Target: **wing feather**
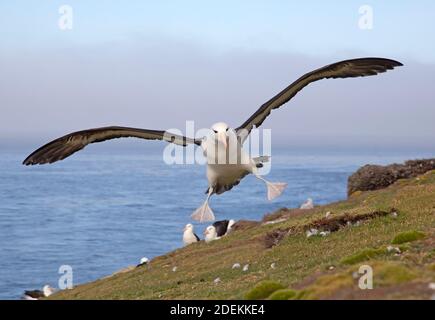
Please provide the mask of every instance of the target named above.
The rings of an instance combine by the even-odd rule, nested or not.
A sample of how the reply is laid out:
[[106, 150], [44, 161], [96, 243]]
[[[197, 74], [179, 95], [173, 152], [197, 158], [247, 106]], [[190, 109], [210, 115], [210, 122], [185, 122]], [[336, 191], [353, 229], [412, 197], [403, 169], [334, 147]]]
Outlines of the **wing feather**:
[[41, 147], [28, 156], [23, 162], [24, 165], [30, 165], [51, 163], [62, 160], [66, 158], [90, 144], [118, 138], [132, 137], [150, 140], [162, 140], [184, 146], [188, 144], [195, 144], [200, 145], [200, 141], [163, 131], [123, 127], [111, 126], [80, 131], [69, 134], [54, 140]]
[[325, 66], [308, 73], [301, 77], [275, 96], [261, 106], [252, 116], [236, 129], [237, 134], [242, 137], [242, 142], [246, 139], [250, 132], [255, 127], [259, 127], [270, 114], [272, 110], [278, 108], [289, 101], [301, 90], [310, 83], [323, 79], [349, 78], [371, 76], [391, 70], [402, 65], [399, 61], [382, 58], [360, 58], [358, 59], [346, 60]]

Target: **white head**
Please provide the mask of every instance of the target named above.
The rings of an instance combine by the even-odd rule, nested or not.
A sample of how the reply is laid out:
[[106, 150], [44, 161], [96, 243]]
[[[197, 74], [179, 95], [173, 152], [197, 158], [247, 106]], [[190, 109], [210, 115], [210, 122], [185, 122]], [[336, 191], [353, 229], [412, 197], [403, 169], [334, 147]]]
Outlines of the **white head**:
[[205, 236], [204, 240], [207, 242], [208, 242], [218, 239], [216, 229], [214, 226], [208, 226], [204, 232], [204, 236]]
[[45, 285], [43, 288], [43, 293], [45, 297], [47, 297], [53, 294], [54, 292], [56, 290], [48, 285]]
[[213, 124], [211, 128], [216, 136], [217, 141], [225, 146], [225, 149], [228, 145], [228, 139], [229, 139], [228, 135], [229, 127], [226, 123], [222, 122], [218, 122], [218, 123]]
[[183, 230], [185, 232], [193, 232], [194, 227], [193, 226], [193, 225], [189, 223], [189, 224], [186, 225]]
[[235, 220], [231, 219], [228, 224], [227, 231], [226, 233], [229, 233], [230, 232], [232, 228], [235, 223]]
[[147, 264], [149, 261], [150, 260], [146, 257], [142, 257], [140, 260], [140, 265]]
[[313, 205], [313, 201], [312, 198], [308, 198], [306, 202], [306, 203], [311, 205], [312, 203]]

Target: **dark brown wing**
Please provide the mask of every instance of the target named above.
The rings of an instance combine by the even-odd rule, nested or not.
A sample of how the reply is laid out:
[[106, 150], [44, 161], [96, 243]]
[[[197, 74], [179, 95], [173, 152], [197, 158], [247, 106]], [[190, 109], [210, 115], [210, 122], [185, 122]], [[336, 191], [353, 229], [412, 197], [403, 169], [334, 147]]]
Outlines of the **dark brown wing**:
[[223, 220], [221, 221], [217, 221], [213, 223], [214, 228], [215, 227], [217, 234], [218, 237], [220, 237], [226, 234], [228, 228], [229, 220]]
[[26, 290], [24, 294], [32, 298], [37, 299], [45, 297], [44, 293], [42, 292], [44, 291], [38, 290]]
[[117, 138], [130, 137], [140, 138], [150, 140], [163, 140], [183, 146], [194, 143], [200, 145], [200, 141], [163, 131], [111, 126], [80, 131], [66, 135], [46, 144], [29, 155], [23, 162], [24, 165], [30, 165], [52, 163], [63, 159], [84, 148], [88, 144]]
[[400, 62], [383, 58], [360, 58], [358, 59], [347, 60], [331, 64], [306, 74], [294, 82], [278, 94], [264, 104], [246, 121], [239, 127], [236, 130], [239, 136], [242, 136], [244, 141], [254, 126], [259, 127], [271, 112], [274, 109], [278, 108], [287, 102], [306, 86], [311, 83], [322, 79], [335, 78], [361, 77], [375, 75], [382, 73], [403, 65]]

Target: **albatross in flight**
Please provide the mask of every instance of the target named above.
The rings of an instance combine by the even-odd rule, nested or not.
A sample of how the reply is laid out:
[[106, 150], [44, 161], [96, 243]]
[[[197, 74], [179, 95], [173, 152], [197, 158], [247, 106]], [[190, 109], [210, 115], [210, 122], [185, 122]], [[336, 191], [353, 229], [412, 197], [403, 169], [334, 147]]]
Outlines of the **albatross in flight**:
[[221, 194], [229, 190], [240, 182], [242, 178], [249, 174], [253, 174], [267, 185], [267, 196], [270, 201], [280, 195], [286, 187], [287, 183], [271, 183], [258, 174], [257, 168], [262, 166], [263, 159], [253, 159], [241, 148], [253, 128], [258, 128], [274, 109], [278, 108], [286, 103], [308, 84], [323, 79], [327, 79], [360, 77], [376, 75], [401, 66], [401, 62], [383, 58], [358, 58], [334, 63], [315, 70], [304, 75], [266, 102], [241, 125], [233, 130], [226, 123], [218, 122], [211, 127], [210, 135], [199, 139], [182, 136], [163, 131], [114, 126], [90, 129], [71, 133], [46, 144], [29, 155], [24, 161], [23, 165], [30, 165], [52, 163], [63, 159], [82, 149], [89, 144], [122, 137], [132, 137], [150, 140], [162, 140], [182, 146], [189, 144], [194, 144], [201, 147], [207, 160], [207, 171], [208, 185], [206, 201], [191, 214], [193, 219], [202, 222], [215, 220], [214, 215], [208, 204], [210, 197], [214, 194]]

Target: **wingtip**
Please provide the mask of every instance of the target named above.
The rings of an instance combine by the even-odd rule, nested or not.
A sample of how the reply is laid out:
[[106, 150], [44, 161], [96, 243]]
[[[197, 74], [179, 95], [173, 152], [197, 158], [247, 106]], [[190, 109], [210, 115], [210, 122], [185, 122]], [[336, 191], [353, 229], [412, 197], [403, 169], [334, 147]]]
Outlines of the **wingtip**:
[[399, 61], [390, 59], [389, 60], [393, 63], [393, 67], [400, 67], [405, 65]]
[[404, 64], [399, 61], [391, 59], [387, 59], [391, 62], [393, 68], [396, 67], [400, 67], [404, 65]]

